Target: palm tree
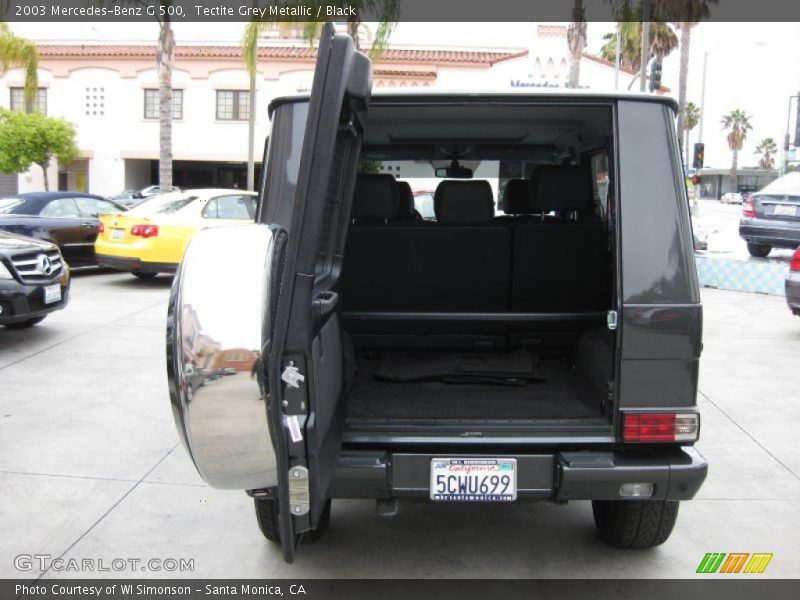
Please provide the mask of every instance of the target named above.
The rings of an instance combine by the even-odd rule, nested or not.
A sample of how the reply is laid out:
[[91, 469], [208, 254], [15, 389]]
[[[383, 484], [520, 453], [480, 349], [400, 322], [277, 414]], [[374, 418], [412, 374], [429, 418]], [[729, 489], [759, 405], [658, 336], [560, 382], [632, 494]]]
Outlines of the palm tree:
[[26, 112], [31, 111], [38, 87], [38, 77], [37, 73], [38, 61], [38, 55], [35, 45], [29, 41], [13, 34], [6, 23], [0, 21], [0, 74], [13, 67], [21, 67], [25, 70], [24, 93]]
[[580, 79], [580, 63], [584, 49], [586, 45], [587, 31], [587, 24], [585, 20], [585, 13], [582, 0], [574, 0], [574, 6], [572, 12], [572, 21], [569, 26], [567, 32], [567, 39], [570, 52], [570, 65], [567, 86], [569, 88], [578, 88]]
[[[254, 19], [246, 25], [241, 44], [243, 58], [249, 74], [250, 90], [250, 103], [248, 146], [247, 188], [251, 190], [255, 188], [254, 173], [254, 140], [256, 104], [256, 84], [258, 41], [265, 28], [273, 24], [273, 22]], [[400, 15], [400, 0], [352, 0], [348, 2], [325, 2], [324, 5], [339, 6], [351, 6], [357, 15], [368, 14], [376, 16], [379, 24], [368, 53], [372, 60], [377, 60], [384, 50]], [[317, 39], [323, 22], [304, 22], [303, 36], [312, 45]], [[360, 17], [356, 16], [348, 20], [348, 33], [353, 39], [356, 49], [361, 50], [358, 30], [361, 23]], [[321, 0], [304, 0], [297, 4], [311, 8], [311, 14], [317, 14], [317, 9], [322, 5]]]
[[698, 125], [700, 116], [700, 108], [692, 102], [688, 102], [680, 113], [678, 122], [681, 123], [681, 136], [685, 152], [685, 165], [689, 165], [689, 134], [692, 129]]
[[775, 154], [777, 153], [778, 149], [776, 142], [772, 137], [768, 137], [761, 140], [755, 151], [756, 154], [761, 154], [759, 161], [759, 165], [762, 169], [771, 170], [775, 168]]
[[666, 11], [671, 12], [680, 19], [686, 19], [674, 22], [680, 33], [680, 62], [678, 94], [679, 109], [677, 127], [679, 132], [684, 130], [683, 118], [686, 113], [687, 82], [688, 78], [692, 28], [701, 20], [710, 17], [709, 4], [716, 4], [719, 0], [666, 0], [667, 4]]
[[159, 184], [161, 193], [166, 193], [172, 189], [173, 162], [172, 145], [172, 74], [175, 57], [175, 43], [169, 11], [173, 0], [160, 0], [161, 5], [167, 9], [159, 22], [159, 35], [156, 55], [159, 84]]
[[[641, 51], [642, 25], [639, 21], [627, 20], [618, 22], [618, 31], [621, 35], [621, 67], [637, 71], [641, 69]], [[673, 51], [678, 45], [678, 39], [674, 32], [667, 23], [652, 21], [650, 25], [649, 54], [662, 59]], [[616, 48], [617, 32], [611, 32], [602, 37], [606, 42], [599, 52], [599, 57], [612, 62], [616, 59]]]
[[752, 126], [750, 122], [750, 116], [744, 111], [739, 109], [735, 109], [724, 116], [721, 122], [723, 129], [729, 131], [726, 137], [729, 148], [732, 153], [732, 163], [730, 173], [731, 191], [737, 191], [737, 175], [738, 153], [742, 148], [748, 131], [752, 130]]

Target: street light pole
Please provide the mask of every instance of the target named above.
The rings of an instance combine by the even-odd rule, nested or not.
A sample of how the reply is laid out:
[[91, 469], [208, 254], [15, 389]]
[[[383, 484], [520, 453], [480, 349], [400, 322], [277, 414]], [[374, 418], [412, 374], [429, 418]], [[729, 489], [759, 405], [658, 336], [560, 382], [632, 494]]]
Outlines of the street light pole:
[[[789, 105], [787, 117], [787, 124], [785, 137], [782, 146], [782, 159], [780, 173], [783, 176], [788, 170], [788, 164], [787, 157], [791, 139], [790, 128], [791, 120], [792, 100], [795, 99], [800, 103], [800, 92], [798, 95], [790, 96], [789, 99]], [[796, 147], [800, 142], [797, 138], [793, 141]], [[798, 118], [800, 118], [800, 110], [798, 110]], [[800, 130], [800, 127], [796, 123], [796, 128]]]

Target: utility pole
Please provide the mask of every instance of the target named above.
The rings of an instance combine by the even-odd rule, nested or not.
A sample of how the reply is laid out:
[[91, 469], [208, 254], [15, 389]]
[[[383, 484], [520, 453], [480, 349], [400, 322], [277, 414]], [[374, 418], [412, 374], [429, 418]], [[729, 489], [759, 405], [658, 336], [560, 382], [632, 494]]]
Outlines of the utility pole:
[[646, 70], [649, 59], [650, 29], [650, 0], [643, 0], [642, 40], [641, 44], [640, 87], [640, 91], [644, 92], [646, 88]]

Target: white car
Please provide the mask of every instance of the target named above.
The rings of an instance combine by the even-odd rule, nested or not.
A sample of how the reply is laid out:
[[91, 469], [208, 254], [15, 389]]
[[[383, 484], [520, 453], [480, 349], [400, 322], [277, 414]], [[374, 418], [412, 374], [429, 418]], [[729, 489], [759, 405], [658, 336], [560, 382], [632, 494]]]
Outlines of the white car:
[[743, 200], [742, 194], [737, 192], [731, 192], [724, 194], [721, 198], [721, 202], [725, 204], [733, 203], [736, 204], [742, 204]]

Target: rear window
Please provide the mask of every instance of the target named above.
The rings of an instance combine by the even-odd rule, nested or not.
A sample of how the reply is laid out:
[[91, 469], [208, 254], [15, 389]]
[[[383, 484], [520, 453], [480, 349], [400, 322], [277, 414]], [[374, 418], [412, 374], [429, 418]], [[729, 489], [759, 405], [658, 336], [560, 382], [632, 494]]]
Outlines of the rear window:
[[8, 198], [4, 199], [0, 199], [0, 214], [9, 214], [14, 212], [14, 209], [22, 205], [24, 202], [23, 200], [15, 198]]
[[196, 200], [197, 196], [173, 193], [155, 197], [144, 202], [138, 205], [128, 213], [132, 215], [172, 214], [181, 210]]

